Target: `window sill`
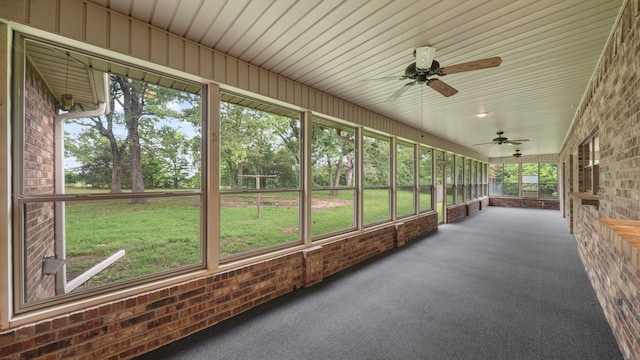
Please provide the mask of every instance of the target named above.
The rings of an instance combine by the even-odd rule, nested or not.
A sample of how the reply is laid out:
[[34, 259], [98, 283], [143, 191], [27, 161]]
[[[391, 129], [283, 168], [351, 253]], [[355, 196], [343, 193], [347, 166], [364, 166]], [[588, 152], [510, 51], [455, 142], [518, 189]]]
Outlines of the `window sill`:
[[588, 193], [580, 192], [569, 192], [569, 197], [580, 202], [581, 205], [589, 205], [598, 207], [599, 205], [599, 196]]
[[615, 219], [599, 218], [600, 225], [600, 235], [605, 238], [611, 241], [615, 250], [622, 256], [631, 262], [636, 269], [640, 269], [640, 221], [636, 220], [627, 220]]

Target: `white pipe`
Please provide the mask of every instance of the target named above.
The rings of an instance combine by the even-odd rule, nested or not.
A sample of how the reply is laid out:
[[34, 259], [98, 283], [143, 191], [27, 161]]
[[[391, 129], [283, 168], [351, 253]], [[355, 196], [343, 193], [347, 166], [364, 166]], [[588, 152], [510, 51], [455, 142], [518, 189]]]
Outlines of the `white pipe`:
[[[103, 115], [108, 112], [107, 102], [101, 102], [95, 110], [75, 112], [69, 112], [57, 115], [54, 121], [55, 145], [54, 155], [55, 189], [55, 194], [63, 194], [65, 190], [64, 161], [64, 125], [65, 121], [72, 119], [95, 117]], [[66, 253], [65, 238], [65, 207], [63, 202], [55, 202], [56, 221], [55, 236], [55, 248], [56, 254], [64, 258]], [[64, 294], [66, 286], [66, 265], [64, 265], [56, 278], [56, 294]], [[108, 90], [108, 82], [104, 88]]]

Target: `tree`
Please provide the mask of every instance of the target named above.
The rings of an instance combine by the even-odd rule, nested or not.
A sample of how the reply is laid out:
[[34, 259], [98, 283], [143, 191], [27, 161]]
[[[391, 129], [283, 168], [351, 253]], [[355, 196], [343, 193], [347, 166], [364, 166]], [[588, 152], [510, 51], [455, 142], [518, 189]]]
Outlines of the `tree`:
[[[71, 121], [98, 134], [108, 142], [110, 154], [111, 193], [119, 193], [123, 189], [124, 161], [128, 161], [128, 178], [126, 182], [133, 192], [144, 192], [146, 186], [155, 187], [161, 185], [158, 172], [165, 166], [163, 161], [177, 161], [177, 158], [158, 157], [158, 146], [170, 146], [165, 144], [154, 143], [154, 137], [158, 136], [177, 137], [177, 133], [156, 130], [157, 124], [163, 121], [182, 121], [190, 124], [199, 130], [201, 126], [201, 117], [200, 96], [145, 82], [117, 75], [110, 75], [110, 104], [111, 112], [105, 115], [88, 119], [79, 119]], [[184, 136], [180, 139], [190, 148], [189, 153], [196, 158], [191, 163], [199, 169], [200, 158], [200, 135], [197, 135], [197, 142]], [[84, 168], [90, 164], [80, 154], [76, 154], [76, 158], [83, 163]], [[174, 174], [174, 181], [169, 182], [172, 187], [184, 180]], [[132, 203], [139, 204], [147, 202], [142, 198], [132, 199]], [[89, 136], [90, 132], [82, 131], [78, 134], [78, 138]], [[94, 142], [95, 147], [93, 152], [105, 150]], [[75, 139], [80, 142], [85, 140]]]

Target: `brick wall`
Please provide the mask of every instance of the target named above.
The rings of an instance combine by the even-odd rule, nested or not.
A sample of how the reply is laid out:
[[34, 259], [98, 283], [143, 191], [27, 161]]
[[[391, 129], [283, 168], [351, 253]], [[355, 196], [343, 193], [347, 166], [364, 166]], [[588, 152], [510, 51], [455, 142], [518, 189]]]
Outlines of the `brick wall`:
[[[28, 195], [45, 194], [54, 194], [54, 135], [55, 101], [37, 72], [28, 64], [26, 69], [25, 80], [25, 110], [24, 144], [25, 160], [23, 165], [24, 179], [24, 193]], [[25, 226], [26, 278], [26, 301], [34, 301], [49, 298], [55, 295], [55, 276], [42, 275], [43, 258], [55, 255], [54, 238], [55, 220], [54, 203], [32, 203], [27, 205], [27, 217], [30, 221]]]
[[479, 200], [475, 200], [473, 201], [467, 202], [467, 212], [469, 216], [481, 210], [481, 201]]
[[[577, 242], [580, 255], [603, 310], [626, 359], [640, 359], [640, 266], [613, 245], [617, 240], [611, 238], [612, 234], [598, 228], [599, 218], [640, 220], [640, 116], [640, 17], [632, 0], [626, 8], [590, 84], [560, 155], [563, 162], [570, 165], [566, 169], [572, 172], [567, 178], [572, 179], [572, 183], [564, 182], [565, 188], [579, 191], [581, 185], [578, 147], [594, 130], [598, 130], [600, 146], [599, 206], [581, 204], [576, 200], [566, 200], [568, 207], [566, 214]], [[618, 246], [627, 248], [631, 245], [627, 243]]]
[[[148, 292], [23, 326], [0, 333], [0, 353], [3, 359], [45, 358], [50, 359], [128, 359], [159, 347], [230, 318], [279, 296], [289, 293], [302, 286], [310, 286], [319, 282], [325, 277], [335, 273], [394, 248], [398, 237], [395, 224], [362, 233], [355, 236], [316, 246], [291, 254], [184, 282], [180, 284]], [[437, 229], [437, 214], [433, 212], [404, 222], [400, 236], [407, 241]]]
[[489, 197], [489, 206], [513, 207], [526, 208], [548, 209], [555, 210], [560, 210], [560, 204], [559, 200], [553, 199], [535, 199], [515, 198]]
[[447, 214], [446, 219], [447, 223], [452, 223], [460, 220], [467, 216], [467, 204], [465, 203], [459, 203], [461, 204], [450, 205], [452, 206], [447, 206], [447, 210], [446, 208]]
[[427, 233], [437, 229], [438, 220], [436, 211], [431, 213], [424, 214], [417, 218], [407, 220], [402, 222], [396, 223], [396, 246], [400, 247], [405, 245], [409, 242]]

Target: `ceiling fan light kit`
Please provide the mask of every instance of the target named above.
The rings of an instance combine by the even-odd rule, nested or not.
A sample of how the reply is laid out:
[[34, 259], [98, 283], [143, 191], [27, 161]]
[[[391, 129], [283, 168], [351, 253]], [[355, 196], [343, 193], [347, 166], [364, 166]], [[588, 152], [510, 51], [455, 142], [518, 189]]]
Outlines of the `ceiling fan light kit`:
[[416, 68], [422, 70], [426, 70], [430, 69], [435, 56], [436, 49], [432, 47], [419, 47], [415, 49], [416, 64]]

